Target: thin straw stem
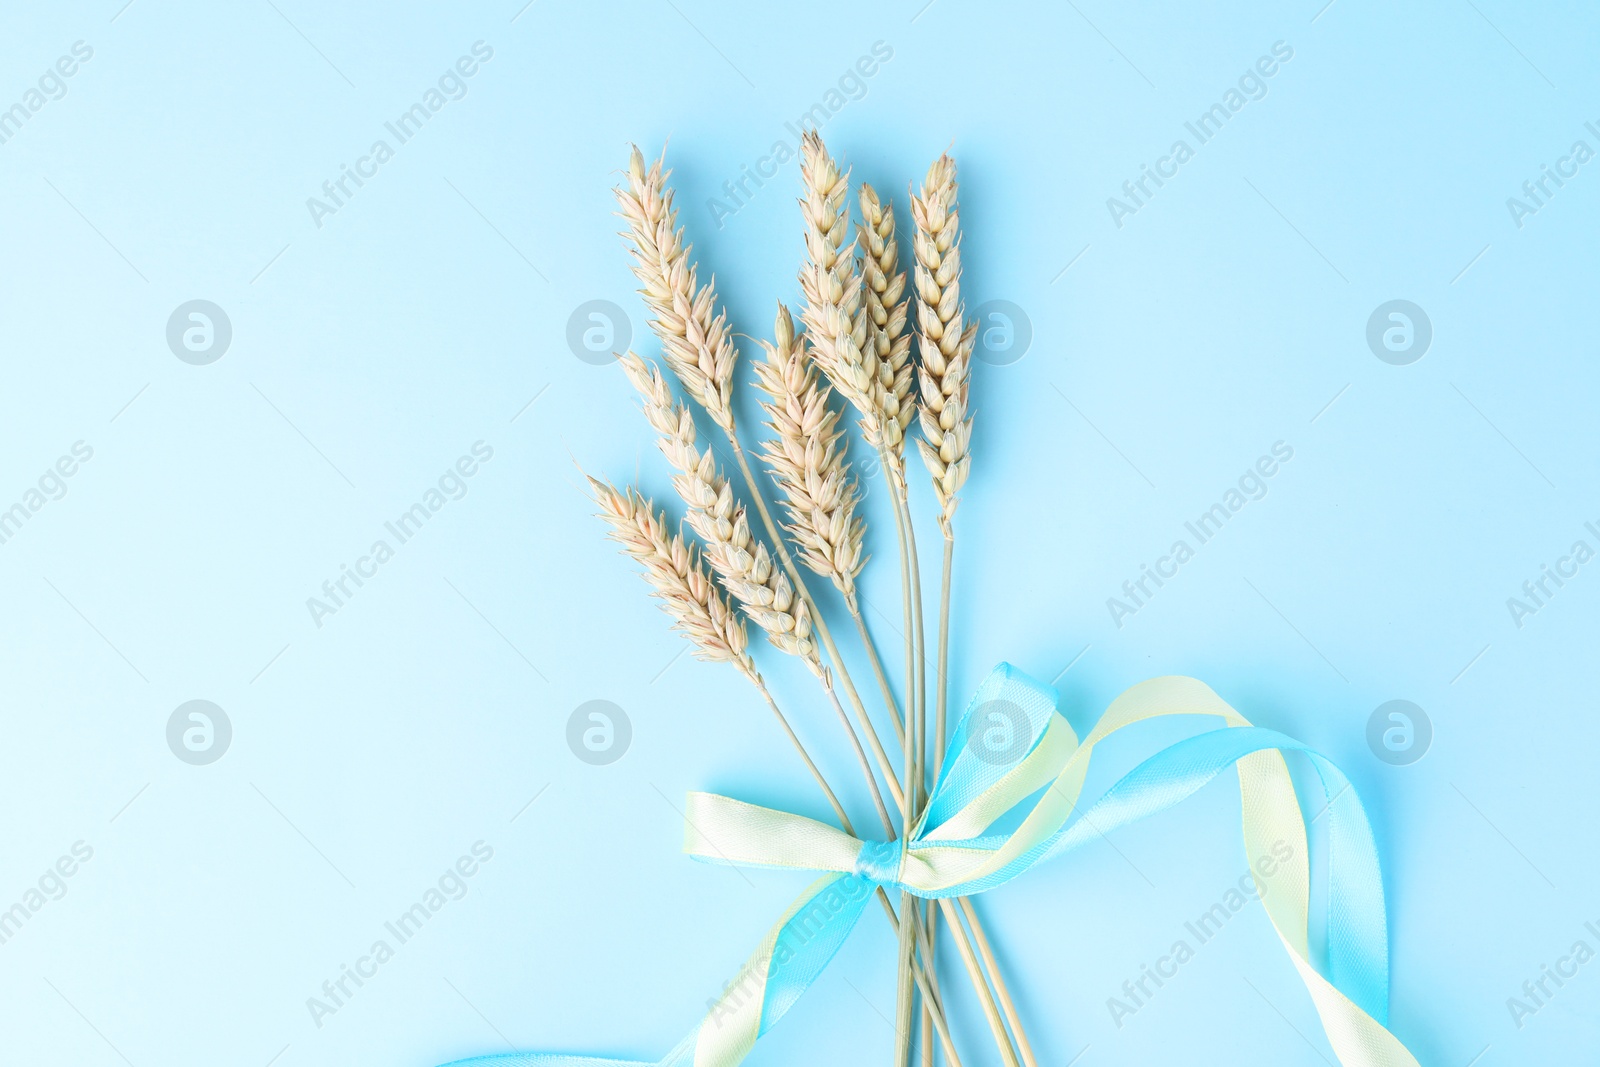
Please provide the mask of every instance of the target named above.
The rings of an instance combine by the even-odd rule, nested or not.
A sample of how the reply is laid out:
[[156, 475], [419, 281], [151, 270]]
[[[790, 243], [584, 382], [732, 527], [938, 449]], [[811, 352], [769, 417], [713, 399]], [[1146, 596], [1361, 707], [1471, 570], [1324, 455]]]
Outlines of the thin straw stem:
[[[920, 569], [913, 522], [904, 479], [898, 481], [893, 503], [903, 535], [902, 544], [903, 562], [909, 570], [909, 583], [905, 600], [910, 607], [909, 647], [914, 649], [913, 702], [915, 709], [913, 750], [915, 754], [915, 767], [912, 777], [916, 799], [912, 807], [918, 815], [928, 796], [926, 762], [926, 715], [925, 670]], [[922, 924], [928, 936], [930, 960], [937, 943], [937, 912], [928, 900], [920, 905]], [[931, 1043], [923, 1037], [924, 1063], [929, 1067], [932, 1063]], [[932, 1020], [926, 1012], [921, 1016], [922, 1030], [925, 1036]], [[971, 973], [975, 987], [984, 984], [980, 973]]]
[[[906, 719], [902, 739], [904, 780], [903, 785], [902, 820], [908, 836], [912, 831], [918, 792], [917, 780], [918, 770], [917, 746], [919, 741], [915, 723], [916, 684], [914, 650], [914, 625], [911, 605], [913, 582], [910, 566], [913, 555], [909, 540], [910, 530], [903, 514], [897, 514], [901, 545], [903, 586], [903, 599], [905, 606], [908, 675], [906, 687]], [[910, 984], [902, 977], [897, 1004], [896, 1030], [902, 1041], [897, 1046], [896, 1064], [910, 1065], [910, 1032], [913, 1007]], [[902, 914], [913, 920], [921, 905], [909, 894], [902, 894]], [[901, 484], [890, 472], [891, 487]], [[898, 501], [900, 494], [892, 489], [892, 493]]]
[[[922, 928], [929, 943], [927, 950], [926, 960], [928, 968], [937, 968], [934, 956], [934, 946], [937, 942], [937, 913], [931, 905], [931, 901], [923, 900], [922, 905]], [[931, 1038], [932, 1010], [925, 999], [921, 1005], [921, 1031], [920, 1042], [924, 1067], [933, 1067], [935, 1056]]]
[[[944, 764], [944, 747], [946, 704], [949, 693], [950, 631], [950, 561], [954, 555], [955, 540], [948, 536], [944, 540], [944, 573], [939, 584], [939, 669], [934, 675], [933, 760], [933, 772], [936, 777]], [[939, 944], [939, 919], [932, 909], [926, 906], [923, 910], [923, 925], [928, 931], [928, 941]], [[989, 940], [976, 925], [976, 915], [973, 915], [974, 941], [978, 942], [979, 954], [987, 964], [993, 958], [989, 951]], [[1016, 1030], [1010, 995], [1003, 995], [999, 1003], [1006, 1012], [1006, 1021], [1011, 1021], [1011, 1029]], [[933, 1067], [933, 1046], [929, 1040], [923, 1052], [923, 1067]], [[963, 912], [971, 914], [971, 906], [963, 896], [960, 902]], [[923, 1033], [933, 1024], [929, 1016], [923, 1016]], [[1032, 1056], [1032, 1050], [1024, 1046], [1023, 1061]], [[1026, 1067], [1036, 1067], [1031, 1061]]]
[[1011, 1030], [1025, 1067], [1037, 1067], [1037, 1061], [1022, 1027], [1019, 1014], [1009, 991], [1005, 983], [989, 942], [969, 898], [957, 898], [956, 903], [969, 925], [976, 948], [992, 979], [1000, 1007]]
[[865, 778], [888, 840], [896, 840], [895, 828], [885, 804], [867, 755], [855, 731], [851, 725], [848, 715], [840, 703], [837, 694], [830, 678], [824, 677], [823, 684], [843, 728], [850, 740], [862, 772]]
[[851, 595], [846, 598], [848, 608], [864, 646], [884, 700], [891, 713], [891, 722], [897, 744], [903, 744], [903, 724], [900, 711], [875, 644], [860, 608], [858, 595]]
[[842, 829], [853, 836], [855, 831], [839, 800], [812, 759], [773, 697], [759, 673], [751, 672], [747, 676], [764, 698], [792, 745], [833, 809]]
[[[942, 767], [946, 742], [948, 677], [948, 648], [954, 540], [951, 524], [942, 524], [945, 531], [941, 591], [937, 706], [935, 721], [935, 764]], [[974, 941], [991, 979], [1000, 1004], [1026, 1067], [1037, 1067], [1033, 1052], [1024, 1031], [1012, 997], [975, 910], [968, 898], [959, 898], [957, 902], [971, 927]]]
[[919, 805], [927, 797], [926, 768], [926, 689], [922, 589], [915, 529], [911, 517], [907, 495], [902, 491], [900, 505], [904, 513], [909, 561], [911, 573], [915, 661], [915, 737], [916, 773], [915, 778]]
[[947, 526], [944, 546], [941, 589], [938, 654], [936, 681], [936, 704], [934, 746], [936, 772], [943, 762], [946, 740], [948, 681], [947, 677], [954, 539]]
[[[841, 722], [848, 734], [861, 762], [881, 814], [886, 814], [879, 789], [859, 739], [848, 718], [844, 714], [829, 680], [824, 683], [828, 688], [831, 698], [840, 714]], [[898, 809], [901, 791], [888, 755], [867, 723], [868, 738], [873, 743], [873, 754], [890, 793], [890, 798]], [[894, 839], [895, 835], [891, 825], [888, 838]]]
[[[911, 553], [907, 540], [909, 518], [901, 504], [904, 491], [904, 481], [896, 471], [886, 450], [880, 446], [879, 455], [891, 493], [892, 511], [897, 534], [901, 577], [904, 645], [905, 701], [906, 717], [903, 729], [910, 730], [915, 703], [914, 658], [914, 631], [912, 609], [912, 583], [910, 567]], [[897, 737], [904, 747], [906, 741], [903, 730]]]
[[[902, 920], [900, 932], [895, 1026], [896, 1036], [894, 1063], [899, 1067], [910, 1067], [913, 1003], [912, 986], [909, 973], [912, 956], [911, 930], [916, 921], [919, 905], [913, 895], [902, 891], [900, 913]], [[908, 719], [902, 738], [904, 780], [901, 787], [900, 808], [902, 823], [907, 835], [911, 833], [915, 800], [917, 792], [914, 720], [908, 695]], [[908, 683], [908, 694], [914, 692]]]
[[1021, 1067], [995, 998], [987, 983], [981, 979], [982, 972], [972, 945], [962, 924], [956, 906], [947, 898], [940, 898], [938, 902], [947, 924], [951, 930], [960, 953], [974, 979], [974, 985], [978, 992], [981, 1005], [1007, 1067]]
[[922, 1060], [924, 1067], [933, 1067], [935, 1057], [932, 1039], [932, 1012], [928, 1004], [924, 1003], [921, 1006], [921, 1033], [920, 1044], [922, 1052]]
[[[961, 1067], [961, 1062], [949, 1032], [936, 977], [931, 966], [925, 967], [920, 960], [913, 958], [911, 966], [913, 977], [922, 993], [924, 1004], [931, 1004], [930, 1014], [940, 1037], [942, 1045], [953, 1067]], [[877, 895], [890, 921], [891, 928], [898, 934], [900, 924], [885, 890], [880, 886], [877, 891]]]
[[[953, 538], [946, 536], [942, 573], [938, 657], [935, 681], [936, 689], [936, 714], [935, 719], [933, 773], [937, 776], [944, 763], [946, 736], [946, 716], [948, 685], [947, 673]], [[937, 944], [937, 914], [930, 908], [925, 907], [924, 926], [928, 929], [930, 938]], [[993, 958], [987, 951], [987, 940], [975, 925], [975, 937], [982, 957], [986, 963]], [[931, 1042], [925, 1039], [924, 1052], [924, 1067], [932, 1067], [933, 1056]], [[1000, 999], [1009, 1022], [1012, 1018], [1009, 994]], [[923, 1017], [923, 1026], [925, 1035], [931, 1025], [931, 1019], [926, 1013]], [[964, 897], [959, 902], [965, 912], [971, 915], [970, 906]], [[1030, 1049], [1023, 1052], [1026, 1061], [1032, 1053]], [[1035, 1067], [1031, 1062], [1026, 1067]]]

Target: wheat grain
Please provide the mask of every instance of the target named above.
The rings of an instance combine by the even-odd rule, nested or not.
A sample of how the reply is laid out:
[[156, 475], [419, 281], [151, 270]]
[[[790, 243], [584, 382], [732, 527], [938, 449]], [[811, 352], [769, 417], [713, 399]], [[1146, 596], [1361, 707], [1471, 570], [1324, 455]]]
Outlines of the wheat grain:
[[755, 365], [758, 385], [769, 397], [762, 405], [775, 436], [763, 444], [762, 454], [783, 495], [789, 530], [799, 548], [801, 560], [814, 572], [830, 579], [852, 605], [856, 602], [855, 579], [865, 563], [862, 547], [864, 523], [854, 514], [860, 493], [846, 463], [844, 432], [837, 427], [840, 413], [829, 405], [829, 389], [819, 386], [815, 366], [796, 330], [789, 310], [780, 303], [775, 321], [773, 342], [760, 341], [767, 361]]
[[862, 300], [862, 279], [853, 259], [854, 240], [849, 240], [848, 174], [841, 173], [814, 129], [803, 136], [801, 151], [801, 172], [806, 195], [801, 202], [808, 258], [799, 275], [805, 300], [802, 314], [812, 355], [839, 393], [856, 409], [864, 439], [874, 448], [885, 447], [892, 432], [885, 423], [877, 354], [868, 344], [868, 315]]
[[820, 677], [824, 670], [812, 632], [811, 616], [804, 601], [797, 597], [787, 576], [775, 565], [768, 547], [751, 532], [745, 507], [734, 498], [731, 485], [719, 471], [712, 451], [699, 451], [693, 417], [686, 406], [672, 399], [670, 387], [657, 367], [630, 352], [618, 358], [630, 380], [640, 394], [646, 418], [660, 435], [659, 448], [676, 470], [672, 485], [687, 506], [686, 523], [705, 542], [705, 557], [725, 588], [778, 649], [801, 658]]
[[738, 355], [725, 314], [717, 310], [715, 278], [701, 286], [676, 220], [672, 191], [665, 185], [671, 171], [663, 172], [664, 156], [647, 168], [636, 145], [631, 152], [626, 184], [613, 190], [629, 229], [624, 236], [631, 242], [632, 270], [643, 286], [640, 291], [652, 315], [650, 325], [662, 342], [664, 358], [690, 394], [725, 432], [733, 436], [735, 424], [732, 403], [733, 375]]
[[600, 479], [587, 478], [602, 518], [611, 526], [610, 538], [620, 544], [624, 552], [644, 566], [644, 576], [662, 607], [674, 620], [673, 625], [694, 644], [696, 658], [716, 662], [731, 662], [748, 677], [756, 681], [755, 667], [747, 651], [746, 630], [702, 564], [699, 554], [679, 533], [669, 532], [664, 515], [656, 511], [651, 503], [631, 488], [622, 492]]
[[976, 323], [966, 323], [960, 296], [960, 255], [955, 162], [945, 153], [929, 167], [920, 197], [913, 194], [911, 205], [914, 224], [915, 278], [920, 365], [920, 450], [932, 477], [942, 511], [940, 522], [947, 532], [957, 503], [957, 495], [967, 477], [970, 466], [971, 419], [967, 416], [971, 356], [976, 336]]
[[863, 282], [869, 353], [878, 357], [878, 399], [883, 412], [885, 445], [895, 458], [904, 454], [905, 432], [916, 410], [910, 395], [912, 390], [911, 337], [905, 330], [909, 303], [905, 294], [906, 274], [898, 270], [899, 258], [892, 201], [883, 204], [870, 184], [863, 183], [859, 196], [862, 219], [858, 226], [858, 247], [862, 254], [860, 266]]

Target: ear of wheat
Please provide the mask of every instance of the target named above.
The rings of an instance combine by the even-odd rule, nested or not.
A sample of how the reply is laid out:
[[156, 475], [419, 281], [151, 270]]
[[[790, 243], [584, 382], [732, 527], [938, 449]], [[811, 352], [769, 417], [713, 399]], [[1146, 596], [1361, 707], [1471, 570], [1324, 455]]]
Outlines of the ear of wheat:
[[610, 538], [620, 544], [624, 552], [645, 567], [644, 576], [665, 612], [673, 618], [673, 625], [693, 643], [696, 657], [707, 661], [732, 663], [747, 677], [755, 678], [755, 668], [747, 650], [746, 630], [702, 564], [699, 554], [679, 533], [669, 531], [664, 515], [656, 511], [651, 503], [631, 488], [622, 492], [600, 479], [587, 478], [600, 515], [611, 527]]
[[632, 270], [643, 286], [640, 292], [652, 314], [651, 327], [661, 341], [666, 360], [687, 391], [731, 437], [735, 427], [732, 402], [733, 376], [738, 354], [725, 315], [716, 309], [715, 279], [701, 286], [677, 221], [662, 158], [646, 168], [642, 155], [636, 146], [631, 151], [626, 187], [619, 186], [614, 193], [629, 228], [624, 236], [631, 242]]
[[690, 639], [697, 659], [732, 663], [759, 691], [847, 833], [854, 833], [852, 824], [837, 797], [773, 697], [746, 650], [746, 631], [690, 544], [678, 533], [669, 532], [664, 515], [633, 489], [622, 491], [599, 479], [588, 477], [593, 498], [601, 508], [600, 515], [611, 527], [610, 538], [620, 544], [624, 552], [644, 566], [644, 576], [666, 612], [674, 619], [673, 627]]
[[853, 260], [854, 241], [849, 236], [848, 175], [841, 173], [814, 130], [805, 132], [801, 148], [801, 171], [806, 195], [801, 201], [808, 257], [800, 276], [805, 301], [802, 314], [812, 355], [837, 390], [857, 411], [863, 436], [873, 448], [887, 448], [899, 425], [890, 430], [885, 419], [878, 357], [868, 341], [868, 317], [862, 301], [862, 280]]
[[839, 413], [828, 404], [829, 390], [818, 385], [816, 369], [795, 329], [789, 310], [780, 303], [775, 323], [773, 343], [761, 342], [767, 360], [755, 365], [758, 385], [768, 396], [762, 405], [775, 436], [762, 446], [762, 454], [782, 493], [790, 532], [798, 545], [802, 561], [816, 573], [830, 579], [855, 610], [855, 580], [865, 563], [862, 546], [864, 523], [854, 514], [860, 493], [845, 461], [845, 435], [838, 427]]
[[915, 275], [920, 364], [920, 450], [931, 475], [942, 510], [941, 523], [948, 533], [958, 494], [969, 473], [971, 421], [967, 414], [971, 357], [978, 327], [965, 322], [960, 293], [961, 269], [955, 162], [945, 153], [929, 168], [920, 197], [913, 194], [911, 207], [915, 228]]
[[863, 182], [859, 196], [862, 217], [857, 229], [867, 326], [869, 354], [878, 358], [878, 389], [876, 393], [882, 412], [886, 448], [896, 458], [903, 454], [906, 431], [916, 410], [911, 398], [913, 375], [911, 360], [911, 336], [905, 332], [909, 306], [905, 298], [906, 274], [898, 270], [899, 256], [892, 202], [882, 203], [872, 186]]
[[727, 590], [778, 649], [801, 658], [819, 676], [824, 670], [805, 603], [797, 597], [787, 577], [776, 567], [767, 546], [751, 532], [745, 507], [735, 500], [731, 486], [718, 469], [711, 451], [699, 452], [693, 418], [687, 407], [672, 400], [671, 390], [658, 368], [630, 352], [619, 359], [640, 396], [646, 418], [660, 435], [659, 448], [676, 470], [673, 486], [687, 506], [686, 522], [705, 544], [705, 557]]

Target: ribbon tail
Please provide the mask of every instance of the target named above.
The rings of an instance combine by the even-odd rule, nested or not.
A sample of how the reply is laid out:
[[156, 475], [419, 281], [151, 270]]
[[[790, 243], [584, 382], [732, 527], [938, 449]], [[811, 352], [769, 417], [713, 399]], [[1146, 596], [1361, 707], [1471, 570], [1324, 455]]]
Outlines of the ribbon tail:
[[854, 928], [875, 888], [869, 881], [852, 875], [830, 874], [809, 885], [772, 928], [735, 977], [729, 982], [700, 1025], [663, 1059], [653, 1062], [534, 1052], [496, 1054], [455, 1061], [443, 1067], [733, 1067], [742, 1062], [762, 1035], [775, 1025], [820, 976]]
[[[1160, 751], [1118, 781], [1070, 827], [1029, 859], [1028, 866], [1182, 802], [1233, 764], [1239, 763], [1245, 803], [1245, 835], [1250, 847], [1260, 850], [1273, 845], [1274, 832], [1293, 835], [1298, 846], [1284, 865], [1289, 899], [1272, 900], [1263, 888], [1268, 914], [1310, 993], [1331, 1045], [1341, 1062], [1352, 1067], [1416, 1067], [1417, 1061], [1387, 1029], [1389, 976], [1386, 914], [1376, 847], [1369, 822], [1351, 784], [1333, 763], [1293, 738], [1257, 727], [1232, 727], [1201, 734]], [[1312, 966], [1305, 940], [1306, 895], [1304, 826], [1280, 752], [1299, 751], [1309, 757], [1322, 782], [1328, 820], [1329, 886], [1327, 951], [1329, 978]]]

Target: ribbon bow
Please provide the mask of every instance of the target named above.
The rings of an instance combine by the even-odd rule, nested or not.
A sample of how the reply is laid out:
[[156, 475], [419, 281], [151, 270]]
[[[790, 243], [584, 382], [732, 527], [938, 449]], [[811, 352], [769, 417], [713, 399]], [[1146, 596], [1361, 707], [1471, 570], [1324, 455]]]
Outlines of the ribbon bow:
[[[1003, 663], [984, 680], [958, 724], [923, 815], [901, 842], [863, 841], [822, 822], [712, 794], [688, 794], [685, 851], [702, 861], [823, 872], [776, 924], [697, 1029], [657, 1064], [574, 1056], [519, 1053], [463, 1059], [450, 1067], [734, 1067], [823, 972], [861, 915], [875, 885], [931, 898], [974, 895], [1002, 884], [1050, 858], [1184, 800], [1230, 767], [1238, 766], [1247, 856], [1274, 856], [1275, 870], [1253, 884], [1266, 912], [1309, 991], [1329, 1042], [1345, 1067], [1417, 1067], [1417, 1061], [1387, 1029], [1389, 984], [1387, 928], [1380, 870], [1370, 824], [1349, 781], [1330, 761], [1287, 735], [1253, 726], [1204, 684], [1188, 677], [1162, 677], [1142, 683], [1121, 694], [1082, 742], [1056, 709], [1056, 692]], [[1112, 734], [1141, 721], [1176, 714], [1220, 717], [1223, 726], [1173, 744], [1145, 760], [1080, 812], [1079, 801], [1093, 748]], [[1325, 975], [1311, 963], [1307, 937], [1310, 883], [1305, 823], [1283, 753], [1293, 750], [1307, 756], [1322, 786], [1329, 868]], [[1008, 813], [1022, 816], [1015, 830], [987, 833]]]

